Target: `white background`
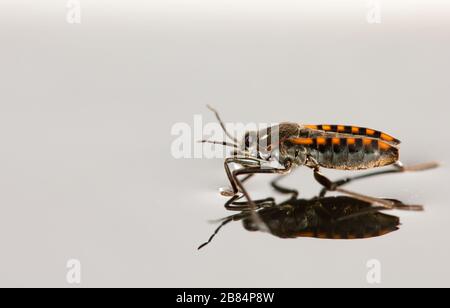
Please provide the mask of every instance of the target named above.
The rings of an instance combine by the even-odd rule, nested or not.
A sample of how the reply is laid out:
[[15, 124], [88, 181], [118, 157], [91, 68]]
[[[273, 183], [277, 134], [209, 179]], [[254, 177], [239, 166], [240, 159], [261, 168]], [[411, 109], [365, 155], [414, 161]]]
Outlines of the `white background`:
[[[367, 260], [375, 258], [382, 264], [382, 286], [449, 286], [449, 249], [448, 158], [450, 146], [448, 135], [450, 50], [450, 5], [448, 1], [381, 1], [381, 24], [367, 23], [367, 1], [237, 1], [119, 1], [81, 0], [81, 24], [66, 23], [66, 1], [1, 1], [0, 10], [0, 286], [66, 286], [66, 262], [74, 257], [82, 263], [82, 286], [253, 287], [366, 286]], [[409, 163], [437, 160], [444, 166], [426, 173], [394, 175], [353, 184], [352, 189], [372, 195], [389, 197], [427, 206], [424, 213], [398, 213], [402, 222], [401, 230], [377, 239], [346, 241], [307, 239], [282, 240], [266, 234], [246, 232], [238, 222], [227, 227], [208, 248], [197, 253], [196, 246], [208, 238], [214, 227], [206, 221], [228, 215], [216, 190], [227, 183], [221, 160], [173, 159], [170, 153], [172, 124], [180, 122], [192, 123], [194, 114], [203, 114], [205, 123], [215, 119], [205, 106], [208, 102], [220, 110], [225, 121], [260, 122], [340, 123], [362, 125], [386, 131], [402, 140], [402, 161]], [[303, 196], [312, 197], [319, 189], [309, 170], [300, 169], [283, 183], [300, 189]], [[274, 195], [268, 184], [269, 176], [260, 176], [247, 185], [254, 197]], [[342, 176], [343, 172], [326, 172], [332, 177]]]

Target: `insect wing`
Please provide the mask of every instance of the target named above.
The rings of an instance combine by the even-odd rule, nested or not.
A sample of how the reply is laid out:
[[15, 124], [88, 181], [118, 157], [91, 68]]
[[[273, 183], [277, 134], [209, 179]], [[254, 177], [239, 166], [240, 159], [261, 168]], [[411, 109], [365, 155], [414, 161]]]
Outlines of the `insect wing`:
[[396, 145], [400, 144], [400, 140], [397, 139], [390, 135], [380, 131], [368, 128], [355, 126], [343, 125], [324, 125], [305, 125], [306, 128], [316, 131], [328, 133], [338, 134], [342, 134], [354, 136], [359, 136], [377, 139], [381, 140], [392, 145]]

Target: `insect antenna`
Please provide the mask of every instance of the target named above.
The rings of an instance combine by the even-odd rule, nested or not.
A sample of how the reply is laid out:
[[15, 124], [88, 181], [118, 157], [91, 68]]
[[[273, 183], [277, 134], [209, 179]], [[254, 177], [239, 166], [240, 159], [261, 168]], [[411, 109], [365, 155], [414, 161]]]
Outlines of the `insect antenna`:
[[384, 199], [393, 202], [394, 205], [394, 209], [409, 211], [424, 211], [424, 207], [421, 205], [413, 205], [405, 204], [402, 202], [396, 199]]
[[209, 244], [214, 238], [223, 226], [224, 226], [234, 220], [233, 217], [229, 217], [223, 221], [222, 222], [213, 233], [208, 240], [208, 241], [202, 244], [198, 247], [198, 251], [199, 250]]
[[234, 149], [239, 149], [239, 146], [233, 143], [228, 142], [224, 141], [218, 141], [204, 140], [200, 140], [199, 143], [208, 143], [221, 145], [236, 148]]
[[217, 110], [216, 110], [212, 107], [209, 105], [207, 105], [207, 108], [215, 114], [217, 120], [225, 133], [234, 143], [238, 143], [238, 141], [233, 135], [228, 132], [226, 128], [224, 123], [220, 117], [220, 116]]

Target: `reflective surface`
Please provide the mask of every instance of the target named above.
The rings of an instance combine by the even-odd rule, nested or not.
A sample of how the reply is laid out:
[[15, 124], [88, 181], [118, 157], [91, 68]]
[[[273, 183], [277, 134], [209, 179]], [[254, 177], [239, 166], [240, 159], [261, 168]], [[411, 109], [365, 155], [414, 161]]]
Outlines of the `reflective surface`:
[[[432, 0], [403, 1], [399, 0], [382, 1], [382, 24], [367, 24], [367, 0], [326, 1], [194, 0], [191, 6], [184, 0], [81, 0], [82, 24], [66, 24], [66, 0], [1, 0], [0, 9], [1, 22], [0, 93], [0, 286], [71, 286], [66, 280], [68, 259], [79, 259], [82, 266], [82, 286], [253, 287], [345, 286], [368, 287], [366, 261], [377, 258], [382, 264], [382, 286], [450, 286], [450, 192], [449, 92], [450, 52], [450, 1]], [[221, 159], [175, 159], [171, 152], [173, 123], [185, 123], [192, 128], [192, 139], [205, 138], [203, 132], [194, 136], [194, 115], [202, 115], [203, 124], [216, 122], [214, 116], [204, 106], [209, 103], [219, 110], [225, 122], [264, 123], [287, 121], [303, 123], [344, 123], [381, 129], [402, 140], [401, 159], [406, 165], [436, 160], [443, 163], [442, 168], [426, 172], [388, 175], [351, 184], [348, 189], [378, 197], [399, 199], [406, 203], [425, 205], [425, 212], [385, 212], [401, 217], [402, 229], [384, 236], [361, 240], [318, 240], [314, 238], [281, 239], [261, 232], [246, 232], [239, 223], [229, 223], [208, 247], [196, 251], [216, 227], [207, 220], [229, 215], [222, 206], [227, 199], [219, 195], [218, 188], [229, 185]], [[301, 191], [301, 198], [311, 199], [320, 189], [309, 170], [301, 168], [282, 182]], [[275, 195], [267, 184], [272, 178], [261, 174], [245, 185], [254, 199]], [[347, 172], [324, 171], [331, 180], [347, 176]], [[277, 204], [287, 196], [276, 194]]]

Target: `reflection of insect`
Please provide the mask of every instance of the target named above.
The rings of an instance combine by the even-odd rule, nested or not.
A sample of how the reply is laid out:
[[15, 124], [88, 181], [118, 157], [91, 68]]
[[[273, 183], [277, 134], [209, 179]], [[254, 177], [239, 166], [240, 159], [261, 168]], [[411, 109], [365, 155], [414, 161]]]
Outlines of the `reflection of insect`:
[[[376, 130], [354, 126], [336, 125], [304, 125], [286, 122], [255, 132], [246, 132], [241, 144], [227, 131], [216, 110], [209, 107], [215, 114], [226, 134], [234, 143], [204, 140], [200, 141], [229, 146], [234, 148], [233, 156], [225, 159], [225, 169], [232, 188], [221, 191], [223, 195], [233, 197], [225, 204], [228, 209], [242, 210], [242, 207], [234, 207], [235, 201], [244, 196], [249, 202], [247, 208], [256, 208], [243, 184], [252, 175], [261, 173], [270, 174], [287, 174], [294, 168], [300, 166], [307, 166], [313, 170], [315, 179], [327, 190], [340, 192], [349, 195], [362, 201], [392, 209], [393, 205], [392, 201], [367, 196], [342, 189], [342, 185], [349, 182], [345, 179], [334, 183], [318, 171], [321, 167], [325, 168], [345, 170], [360, 170], [393, 165], [394, 169], [379, 171], [374, 174], [423, 170], [436, 167], [437, 163], [430, 163], [409, 167], [405, 167], [399, 160], [399, 147], [400, 141], [389, 135]], [[281, 167], [277, 168], [266, 166], [266, 163], [274, 160], [279, 163]], [[232, 163], [239, 164], [242, 168], [232, 171], [230, 167]], [[243, 175], [247, 175], [243, 180], [238, 179]]]
[[[250, 211], [244, 211], [221, 220], [221, 224], [207, 242], [201, 245], [199, 249], [205, 246], [210, 242], [223, 226], [233, 221], [242, 221], [244, 228], [250, 231], [263, 231], [267, 230], [270, 234], [282, 238], [310, 237], [326, 239], [358, 239], [376, 237], [389, 233], [398, 229], [399, 223], [398, 217], [385, 214], [380, 212], [381, 207], [374, 207], [369, 203], [347, 196], [314, 198], [309, 200], [303, 199], [298, 199], [295, 197], [276, 205], [272, 199], [267, 199], [254, 202], [261, 209], [256, 212], [266, 227], [261, 230], [260, 225], [252, 219]], [[400, 209], [402, 205], [399, 201], [392, 200]]]

